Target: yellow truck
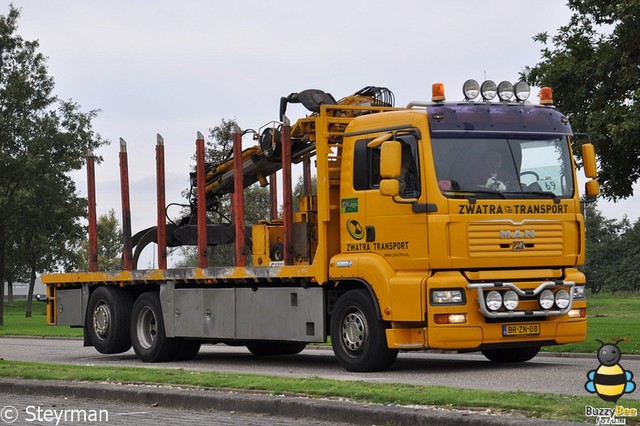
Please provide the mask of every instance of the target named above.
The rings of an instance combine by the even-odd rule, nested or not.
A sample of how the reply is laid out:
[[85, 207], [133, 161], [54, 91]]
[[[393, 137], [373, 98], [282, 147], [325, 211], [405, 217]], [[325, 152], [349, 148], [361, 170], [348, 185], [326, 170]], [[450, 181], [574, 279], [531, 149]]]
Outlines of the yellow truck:
[[[534, 357], [542, 346], [584, 341], [586, 332], [585, 276], [576, 268], [584, 262], [585, 238], [576, 162], [571, 151], [572, 130], [567, 117], [554, 108], [551, 89], [542, 88], [537, 106], [527, 101], [530, 90], [526, 84], [466, 81], [463, 101], [446, 102], [443, 84], [434, 84], [431, 102], [412, 102], [405, 107], [393, 107], [394, 97], [389, 89], [369, 86], [338, 101], [321, 90], [307, 90], [281, 98], [279, 119], [256, 131], [236, 129], [233, 150], [225, 161], [215, 164], [204, 160], [204, 137], [196, 139], [197, 165], [192, 175], [191, 210], [182, 220], [165, 223], [163, 143], [158, 141], [158, 225], [130, 236], [126, 150], [123, 159], [123, 226], [125, 237], [122, 270], [100, 272], [96, 263], [95, 197], [89, 172], [90, 271], [49, 274], [42, 277], [47, 287], [48, 321], [53, 324], [84, 328], [84, 343], [103, 353], [120, 353], [132, 347], [141, 361], [152, 362], [194, 358], [204, 342], [244, 345], [256, 356], [300, 353], [307, 344], [330, 341], [339, 364], [349, 371], [374, 371], [389, 368], [400, 351], [427, 350], [480, 351], [492, 362], [524, 362]], [[272, 187], [272, 217], [245, 229], [242, 189], [256, 182]], [[198, 267], [166, 268], [166, 246], [197, 245]], [[586, 195], [595, 196], [599, 191], [593, 145], [582, 145]], [[208, 265], [207, 247], [220, 244], [235, 244], [235, 262], [231, 265]], [[306, 190], [294, 212], [291, 191], [292, 165], [303, 163]], [[136, 269], [140, 251], [149, 244], [157, 244], [159, 268], [150, 270]], [[229, 223], [215, 223], [210, 219], [225, 194], [233, 195], [233, 217]], [[300, 103], [311, 112], [291, 126], [285, 112], [289, 103]], [[279, 211], [275, 173], [282, 169], [282, 207]], [[242, 135], [252, 133], [258, 145], [242, 150]], [[317, 193], [311, 193], [310, 176], [315, 167]]]

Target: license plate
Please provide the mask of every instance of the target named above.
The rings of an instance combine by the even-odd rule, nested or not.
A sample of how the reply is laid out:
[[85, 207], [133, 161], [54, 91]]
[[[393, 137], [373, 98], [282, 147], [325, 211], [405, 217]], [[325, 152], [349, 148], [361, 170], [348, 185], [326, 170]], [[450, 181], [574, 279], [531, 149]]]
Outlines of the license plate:
[[536, 323], [531, 324], [515, 324], [503, 325], [502, 329], [503, 331], [503, 336], [519, 336], [540, 335], [540, 324]]

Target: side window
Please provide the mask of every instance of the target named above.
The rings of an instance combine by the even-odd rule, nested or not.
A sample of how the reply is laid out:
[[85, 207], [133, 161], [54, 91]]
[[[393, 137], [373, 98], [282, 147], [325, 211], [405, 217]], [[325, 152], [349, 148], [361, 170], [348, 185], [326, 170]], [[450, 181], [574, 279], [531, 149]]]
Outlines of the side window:
[[354, 159], [353, 182], [355, 190], [366, 190], [378, 188], [380, 180], [380, 148], [369, 148], [367, 146], [371, 139], [356, 140], [355, 146]]
[[401, 174], [398, 180], [400, 181], [400, 196], [406, 198], [418, 198], [420, 194], [420, 185], [418, 161], [417, 141], [414, 135], [407, 135], [395, 138], [402, 143], [402, 165]]
[[[367, 190], [379, 188], [380, 178], [380, 147], [370, 148], [367, 146], [371, 139], [362, 139], [355, 142], [353, 180], [354, 190]], [[398, 179], [400, 182], [400, 196], [406, 198], [417, 198], [420, 194], [420, 183], [418, 161], [417, 140], [414, 135], [404, 135], [395, 138], [402, 143], [402, 170], [401, 175]]]

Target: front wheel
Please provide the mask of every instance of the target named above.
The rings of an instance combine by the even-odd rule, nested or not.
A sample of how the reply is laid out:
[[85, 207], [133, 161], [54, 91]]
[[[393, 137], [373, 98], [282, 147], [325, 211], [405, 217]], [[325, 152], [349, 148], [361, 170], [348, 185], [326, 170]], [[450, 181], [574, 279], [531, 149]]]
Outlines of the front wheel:
[[131, 340], [134, 350], [140, 360], [144, 362], [158, 362], [174, 360], [178, 357], [183, 342], [178, 339], [166, 337], [164, 326], [163, 317], [158, 292], [147, 292], [140, 295], [134, 303], [131, 315], [131, 326], [130, 330]]
[[525, 362], [530, 360], [536, 356], [540, 349], [539, 345], [534, 347], [499, 349], [483, 350], [482, 353], [486, 358], [495, 363], [512, 363]]
[[398, 351], [389, 349], [387, 345], [384, 323], [377, 318], [375, 307], [368, 292], [364, 290], [352, 290], [347, 292], [339, 298], [335, 305], [331, 319], [331, 337], [333, 350], [340, 365], [348, 371], [357, 372], [380, 371], [388, 368], [396, 359]]

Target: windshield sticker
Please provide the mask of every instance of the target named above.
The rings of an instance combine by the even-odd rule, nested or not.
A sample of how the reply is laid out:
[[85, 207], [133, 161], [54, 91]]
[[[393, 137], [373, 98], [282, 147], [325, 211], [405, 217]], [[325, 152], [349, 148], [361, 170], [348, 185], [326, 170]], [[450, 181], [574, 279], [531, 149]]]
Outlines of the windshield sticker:
[[522, 205], [506, 206], [490, 204], [468, 204], [466, 205], [459, 205], [459, 214], [563, 214], [568, 212], [568, 204], [548, 204], [526, 205]]
[[358, 198], [347, 198], [341, 200], [341, 213], [354, 213], [358, 212]]

